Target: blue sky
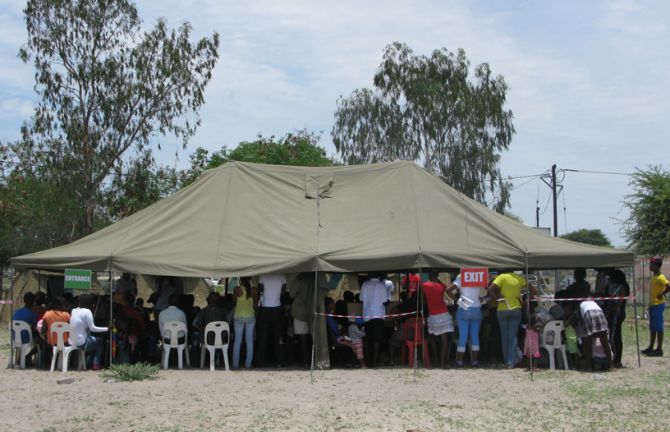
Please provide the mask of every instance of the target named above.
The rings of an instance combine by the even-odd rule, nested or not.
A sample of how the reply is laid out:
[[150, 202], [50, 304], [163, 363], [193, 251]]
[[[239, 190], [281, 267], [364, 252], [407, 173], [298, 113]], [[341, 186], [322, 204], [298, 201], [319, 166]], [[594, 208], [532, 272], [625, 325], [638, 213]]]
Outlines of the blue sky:
[[[279, 135], [302, 128], [323, 132], [322, 144], [334, 155], [330, 135], [337, 98], [358, 88], [369, 87], [385, 46], [394, 41], [406, 42], [419, 54], [429, 54], [434, 48], [464, 49], [473, 64], [488, 62], [495, 73], [504, 75], [510, 87], [507, 106], [514, 111], [517, 133], [502, 160], [503, 175], [516, 176], [545, 172], [554, 164], [565, 169], [626, 172], [667, 161], [666, 126], [670, 113], [670, 57], [669, 2], [597, 1], [416, 1], [258, 2], [165, 0], [160, 2], [141, 2], [138, 7], [145, 26], [150, 27], [158, 17], [165, 17], [172, 27], [189, 20], [198, 36], [218, 31], [221, 35], [220, 61], [206, 93], [207, 104], [202, 110], [202, 126], [186, 150], [179, 150], [179, 141], [170, 136], [160, 138], [163, 150], [157, 153], [160, 162], [184, 166], [191, 151], [198, 146], [214, 149], [253, 139], [258, 133]], [[581, 228], [601, 228], [616, 245], [626, 244], [617, 221], [629, 216], [622, 202], [630, 191], [627, 176], [576, 173], [566, 173], [564, 195], [559, 198], [559, 234]], [[0, 142], [17, 138], [21, 122], [30, 116], [34, 99], [32, 67], [17, 60], [16, 53], [26, 37], [20, 1], [0, 0]], [[544, 209], [550, 190], [536, 180], [516, 179], [511, 211], [534, 226], [536, 199]], [[542, 226], [551, 226], [551, 207], [541, 217]]]

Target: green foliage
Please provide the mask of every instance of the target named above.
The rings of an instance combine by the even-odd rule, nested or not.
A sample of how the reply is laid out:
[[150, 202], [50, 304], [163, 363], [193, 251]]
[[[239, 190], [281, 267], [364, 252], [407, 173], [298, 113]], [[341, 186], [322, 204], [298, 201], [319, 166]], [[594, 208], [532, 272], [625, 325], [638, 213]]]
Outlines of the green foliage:
[[114, 379], [118, 381], [134, 381], [151, 380], [156, 379], [160, 369], [157, 365], [146, 363], [140, 363], [128, 364], [112, 365], [110, 369], [105, 371], [100, 376], [105, 379]]
[[24, 142], [37, 144], [37, 151], [46, 153], [46, 162], [52, 162], [56, 153], [61, 154], [69, 169], [64, 174], [75, 179], [72, 191], [80, 203], [82, 225], [75, 230], [85, 235], [94, 229], [94, 219], [101, 206], [101, 187], [125, 157], [130, 166], [134, 165], [128, 151], [134, 148], [142, 158], [158, 135], [172, 134], [180, 138], [185, 146], [200, 122], [198, 112], [204, 101], [204, 90], [210, 78], [218, 57], [218, 34], [191, 43], [191, 26], [185, 22], [176, 30], [168, 30], [165, 20], [159, 20], [154, 27], [143, 33], [135, 4], [128, 0], [87, 1], [82, 0], [29, 0], [24, 11], [29, 39], [18, 55], [26, 62], [32, 61], [35, 68], [35, 87], [39, 100], [34, 116], [25, 129]]
[[252, 142], [243, 142], [228, 154], [228, 158], [235, 161], [263, 163], [267, 164], [301, 166], [331, 166], [334, 162], [326, 156], [326, 151], [318, 145], [320, 137], [316, 134], [303, 130], [293, 134], [289, 134], [276, 141], [274, 137], [266, 138], [259, 136], [257, 140]]
[[633, 175], [630, 183], [634, 192], [626, 197], [625, 205], [629, 207], [631, 212], [628, 220], [624, 222], [624, 229], [627, 239], [632, 242], [637, 253], [645, 255], [670, 255], [670, 172], [666, 171], [660, 166], [652, 166], [646, 171], [638, 170]]
[[562, 238], [573, 241], [588, 244], [599, 246], [608, 247], [613, 247], [609, 240], [603, 232], [599, 229], [578, 229], [580, 230], [573, 231], [560, 236]]
[[421, 160], [427, 170], [444, 176], [448, 184], [480, 202], [490, 205], [501, 213], [508, 205], [510, 184], [502, 180], [499, 167], [500, 152], [508, 148], [514, 133], [512, 112], [505, 108], [508, 87], [502, 76], [493, 76], [488, 64], [484, 63], [474, 67], [474, 76], [470, 78], [470, 63], [462, 49], [453, 54], [444, 48], [433, 51], [430, 57], [416, 55], [407, 45], [396, 42], [386, 48], [382, 61], [374, 78], [374, 89], [357, 89], [347, 98], [338, 99], [332, 136], [334, 144], [346, 163], [353, 164], [400, 159]]
[[306, 130], [300, 130], [292, 134], [290, 133], [278, 139], [273, 136], [266, 138], [259, 135], [255, 141], [242, 142], [234, 149], [230, 151], [225, 147], [211, 154], [205, 149], [198, 147], [191, 156], [191, 168], [181, 173], [180, 177], [184, 186], [190, 184], [205, 170], [218, 167], [228, 161], [248, 162], [281, 165], [302, 166], [329, 166], [336, 164], [334, 160], [326, 156], [326, 150], [319, 145], [320, 135]]
[[127, 167], [122, 163], [117, 166], [110, 186], [104, 189], [104, 208], [110, 221], [114, 221], [132, 214], [163, 198], [168, 196], [177, 191], [180, 185], [180, 178], [177, 169], [157, 165], [150, 151], [146, 150], [142, 156], [128, 162]]

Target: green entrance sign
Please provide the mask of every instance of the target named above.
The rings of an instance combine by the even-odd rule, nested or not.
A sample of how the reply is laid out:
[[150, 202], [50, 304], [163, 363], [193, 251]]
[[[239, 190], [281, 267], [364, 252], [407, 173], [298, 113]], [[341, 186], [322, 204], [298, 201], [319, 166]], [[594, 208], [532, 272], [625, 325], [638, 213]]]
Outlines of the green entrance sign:
[[91, 289], [92, 281], [92, 270], [69, 269], [65, 269], [65, 274], [64, 289], [73, 289], [82, 290]]

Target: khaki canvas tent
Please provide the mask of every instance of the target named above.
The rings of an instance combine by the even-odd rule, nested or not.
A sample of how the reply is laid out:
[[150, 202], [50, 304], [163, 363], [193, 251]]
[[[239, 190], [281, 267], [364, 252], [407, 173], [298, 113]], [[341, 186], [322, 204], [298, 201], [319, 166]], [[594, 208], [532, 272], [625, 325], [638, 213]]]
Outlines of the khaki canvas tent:
[[80, 268], [92, 270], [189, 277], [221, 277], [309, 271], [342, 272], [420, 268], [457, 268], [463, 266], [482, 266], [494, 268], [518, 268], [628, 267], [634, 263], [631, 252], [592, 246], [546, 236], [476, 203], [412, 162], [400, 161], [391, 163], [321, 168], [280, 166], [233, 162], [206, 172], [193, 184], [170, 197], [108, 227], [68, 245], [13, 258], [13, 267], [48, 269]]

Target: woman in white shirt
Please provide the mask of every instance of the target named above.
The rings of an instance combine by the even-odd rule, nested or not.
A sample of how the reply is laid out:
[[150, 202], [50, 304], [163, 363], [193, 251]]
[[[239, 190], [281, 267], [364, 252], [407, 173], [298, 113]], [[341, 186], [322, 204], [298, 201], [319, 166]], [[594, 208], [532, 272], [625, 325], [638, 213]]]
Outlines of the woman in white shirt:
[[458, 301], [458, 308], [456, 317], [459, 330], [459, 335], [457, 348], [456, 363], [456, 367], [462, 367], [464, 364], [463, 360], [468, 338], [470, 339], [471, 349], [471, 365], [476, 368], [479, 364], [478, 357], [480, 349], [479, 334], [482, 320], [480, 296], [481, 292], [481, 288], [461, 288], [461, 276], [459, 274], [447, 289], [447, 293], [450, 297], [455, 298], [456, 292], [460, 293], [460, 297]]

